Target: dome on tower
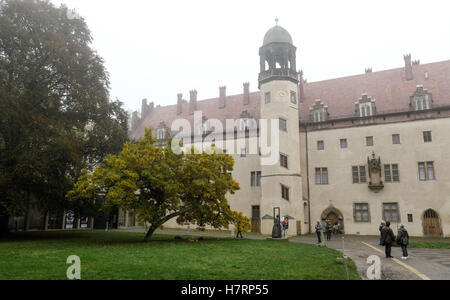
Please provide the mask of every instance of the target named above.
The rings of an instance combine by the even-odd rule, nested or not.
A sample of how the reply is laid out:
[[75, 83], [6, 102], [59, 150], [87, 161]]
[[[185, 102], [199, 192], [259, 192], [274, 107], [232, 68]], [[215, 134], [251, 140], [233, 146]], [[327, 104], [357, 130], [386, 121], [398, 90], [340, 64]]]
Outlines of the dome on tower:
[[265, 34], [263, 46], [273, 43], [286, 43], [293, 44], [293, 41], [291, 36], [287, 30], [282, 27], [278, 25], [277, 25], [273, 27]]

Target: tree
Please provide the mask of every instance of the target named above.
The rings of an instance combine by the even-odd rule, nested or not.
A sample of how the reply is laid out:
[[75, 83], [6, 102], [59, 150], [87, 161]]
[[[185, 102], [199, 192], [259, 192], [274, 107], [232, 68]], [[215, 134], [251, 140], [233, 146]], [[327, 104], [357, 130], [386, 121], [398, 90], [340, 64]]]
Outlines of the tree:
[[105, 209], [112, 206], [117, 206], [136, 215], [138, 219], [149, 224], [149, 228], [144, 241], [149, 241], [155, 230], [174, 217], [180, 225], [187, 222], [203, 227], [209, 225], [215, 228], [228, 228], [229, 223], [233, 222], [233, 215], [226, 198], [227, 193], [234, 194], [239, 188], [239, 184], [233, 180], [231, 173], [235, 162], [232, 157], [225, 154], [209, 153], [193, 154], [196, 152], [175, 154], [170, 147], [165, 147], [157, 143], [151, 134], [151, 130], [147, 129], [144, 137], [136, 143], [126, 143], [119, 155], [110, 155], [92, 172], [85, 171], [68, 195], [71, 200], [88, 202], [92, 201], [104, 203]]
[[249, 218], [243, 215], [242, 212], [238, 212], [234, 211], [231, 213], [232, 221], [238, 231], [245, 232], [250, 231], [252, 228], [252, 226]]
[[66, 6], [56, 7], [48, 1], [32, 0], [0, 0], [0, 183], [0, 218], [28, 211], [32, 199], [42, 211], [57, 211], [65, 208], [70, 204], [64, 196], [80, 175], [83, 168], [92, 169], [109, 153], [118, 153], [127, 138], [127, 116], [120, 101], [109, 101], [109, 76], [103, 65], [103, 59], [91, 48], [92, 36], [83, 18], [69, 18]]

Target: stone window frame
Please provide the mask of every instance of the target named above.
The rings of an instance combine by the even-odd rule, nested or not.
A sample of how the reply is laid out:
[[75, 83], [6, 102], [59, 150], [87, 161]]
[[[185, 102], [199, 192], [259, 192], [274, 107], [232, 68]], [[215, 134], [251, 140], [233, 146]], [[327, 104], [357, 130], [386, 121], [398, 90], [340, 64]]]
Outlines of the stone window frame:
[[371, 117], [375, 115], [376, 113], [376, 99], [374, 99], [366, 93], [363, 93], [358, 101], [355, 102], [355, 115], [356, 115], [362, 118]]
[[280, 184], [281, 188], [281, 197], [283, 200], [290, 201], [290, 187], [287, 186], [283, 184]]
[[[344, 139], [340, 139], [340, 148], [343, 149], [348, 149], [348, 139], [346, 138], [342, 138]], [[343, 142], [345, 142], [345, 147], [343, 147]]]
[[297, 96], [297, 92], [293, 91], [290, 91], [290, 103], [292, 104], [296, 104], [298, 103]]
[[[354, 222], [357, 223], [371, 223], [370, 204], [366, 202], [357, 202], [359, 203], [354, 203], [353, 208], [353, 212]], [[364, 220], [363, 215], [364, 212], [367, 212], [367, 220]], [[358, 220], [357, 217], [358, 212], [361, 213], [361, 220]], [[366, 207], [366, 209], [362, 208], [358, 209], [357, 206], [362, 206]]]
[[285, 154], [280, 152], [280, 166], [284, 168], [289, 169], [289, 156]]
[[266, 92], [264, 95], [265, 104], [267, 104], [271, 103], [271, 92], [269, 91], [270, 92]]
[[400, 183], [400, 177], [399, 164], [395, 163], [391, 163], [393, 164], [384, 164], [383, 169], [385, 181], [387, 183]]
[[[401, 221], [400, 209], [399, 204], [398, 202], [383, 202], [382, 205], [382, 212], [383, 220], [388, 221], [392, 223], [400, 223]], [[391, 213], [390, 214], [390, 217], [392, 217], [392, 212], [396, 212], [397, 216], [397, 219], [395, 220], [388, 218], [387, 212]], [[386, 208], [387, 204], [391, 206], [391, 208], [387, 209]], [[395, 204], [395, 209], [392, 209], [392, 208]]]
[[261, 187], [261, 175], [262, 175], [261, 171], [252, 171], [251, 174], [251, 187]]
[[324, 140], [318, 140], [317, 143], [317, 151], [324, 151], [325, 149], [325, 144]]
[[315, 168], [315, 185], [329, 185], [329, 175], [328, 168], [324, 167], [320, 167], [322, 168]]
[[392, 144], [395, 145], [400, 145], [401, 143], [401, 135], [399, 134], [392, 134]]
[[423, 131], [423, 137], [424, 143], [432, 143], [433, 140], [432, 135], [432, 131]]
[[[280, 117], [279, 120], [279, 130], [284, 132], [288, 132], [288, 120], [282, 117]], [[284, 128], [282, 125], [283, 121], [284, 123]]]
[[416, 85], [416, 89], [412, 95], [410, 97], [410, 110], [415, 111], [424, 111], [429, 110], [433, 108], [433, 94], [421, 85]]
[[[366, 147], [374, 147], [374, 136], [366, 136]], [[371, 141], [370, 143], [368, 142]]]
[[324, 104], [324, 102], [319, 99], [316, 99], [314, 104], [310, 107], [310, 121], [314, 123], [318, 123], [325, 122], [328, 118], [329, 113], [328, 112], [328, 106]]
[[[366, 180], [368, 179], [367, 172], [367, 167], [364, 165], [359, 165], [357, 166], [352, 166], [352, 180], [353, 184], [365, 184], [369, 181]], [[355, 170], [356, 168], [356, 172]]]
[[[434, 161], [429, 161], [425, 162], [418, 162], [418, 173], [419, 181], [436, 181], [436, 173], [434, 165]], [[422, 178], [422, 171], [424, 176]], [[423, 168], [420, 167], [423, 165]], [[429, 175], [432, 174], [432, 177]], [[432, 171], [432, 172], [429, 171], [433, 170]]]

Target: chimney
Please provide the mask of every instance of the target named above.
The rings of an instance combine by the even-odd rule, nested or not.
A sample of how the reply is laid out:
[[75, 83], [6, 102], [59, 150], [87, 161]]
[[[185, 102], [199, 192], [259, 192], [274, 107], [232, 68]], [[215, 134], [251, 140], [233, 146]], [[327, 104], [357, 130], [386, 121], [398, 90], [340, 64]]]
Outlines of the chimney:
[[190, 90], [190, 95], [189, 112], [190, 114], [194, 114], [194, 113], [197, 109], [197, 92], [196, 90], [192, 90], [191, 92]]
[[299, 102], [303, 102], [304, 100], [304, 82], [303, 75], [304, 75], [302, 70], [301, 69], [298, 73], [299, 79]]
[[406, 54], [408, 55], [404, 55], [405, 65], [405, 72], [406, 80], [412, 80], [413, 78], [412, 66], [411, 59], [411, 54]]
[[138, 115], [138, 113], [139, 112], [135, 111], [132, 113], [131, 124], [131, 129], [132, 131], [136, 129], [139, 123], [140, 119]]
[[372, 73], [372, 68], [366, 68], [365, 71], [366, 74], [371, 73]]
[[182, 113], [182, 103], [183, 99], [182, 101], [183, 94], [181, 93], [179, 94], [177, 94], [177, 115], [183, 114]]
[[143, 99], [142, 101], [141, 108], [141, 115], [142, 119], [148, 114], [149, 110], [149, 106], [147, 104], [147, 99]]
[[220, 95], [219, 108], [225, 108], [226, 106], [226, 86], [223, 86], [219, 87], [220, 91]]
[[244, 99], [243, 104], [245, 105], [249, 105], [250, 101], [250, 83], [247, 82], [243, 84], [244, 88]]

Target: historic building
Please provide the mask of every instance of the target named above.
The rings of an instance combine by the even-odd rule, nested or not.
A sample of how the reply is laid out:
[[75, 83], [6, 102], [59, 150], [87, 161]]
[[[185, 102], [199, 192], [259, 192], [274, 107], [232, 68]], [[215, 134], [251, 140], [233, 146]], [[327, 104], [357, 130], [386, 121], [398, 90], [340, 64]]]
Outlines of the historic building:
[[[143, 100], [141, 114], [132, 113], [130, 137], [136, 139], [143, 136], [145, 128], [152, 127], [157, 138], [162, 141], [179, 133], [171, 130], [174, 120], [187, 119], [195, 128], [195, 115], [201, 112], [201, 127], [191, 135], [196, 145], [195, 135], [203, 137], [212, 131], [210, 120], [219, 120], [225, 129], [219, 134], [215, 134], [213, 140], [234, 141], [233, 149], [223, 148], [235, 157], [234, 178], [241, 184], [241, 190], [228, 198], [232, 209], [241, 211], [252, 219], [254, 231], [271, 234], [274, 208], [281, 208], [281, 216], [290, 216], [290, 235], [304, 234], [313, 231], [316, 221], [327, 219], [339, 224], [341, 230], [348, 234], [377, 235], [381, 220], [390, 220], [394, 229], [403, 222], [413, 236], [450, 236], [450, 83], [450, 61], [425, 64], [411, 60], [411, 55], [404, 55], [405, 67], [377, 72], [366, 68], [365, 74], [316, 82], [307, 82], [296, 66], [296, 48], [289, 33], [277, 24], [266, 33], [260, 52], [259, 92], [251, 92], [248, 82], [243, 84], [243, 94], [228, 96], [225, 87], [219, 87], [219, 98], [199, 101], [195, 90], [191, 91], [187, 102], [179, 93], [176, 105], [160, 107]], [[277, 164], [262, 164], [264, 153], [254, 147], [261, 139], [261, 120], [277, 120], [279, 126]], [[120, 212], [119, 225], [129, 226], [128, 213]], [[231, 130], [224, 125], [229, 119], [237, 120]], [[174, 222], [169, 222], [166, 227], [179, 226]], [[249, 126], [249, 120], [256, 120], [254, 127]]]

